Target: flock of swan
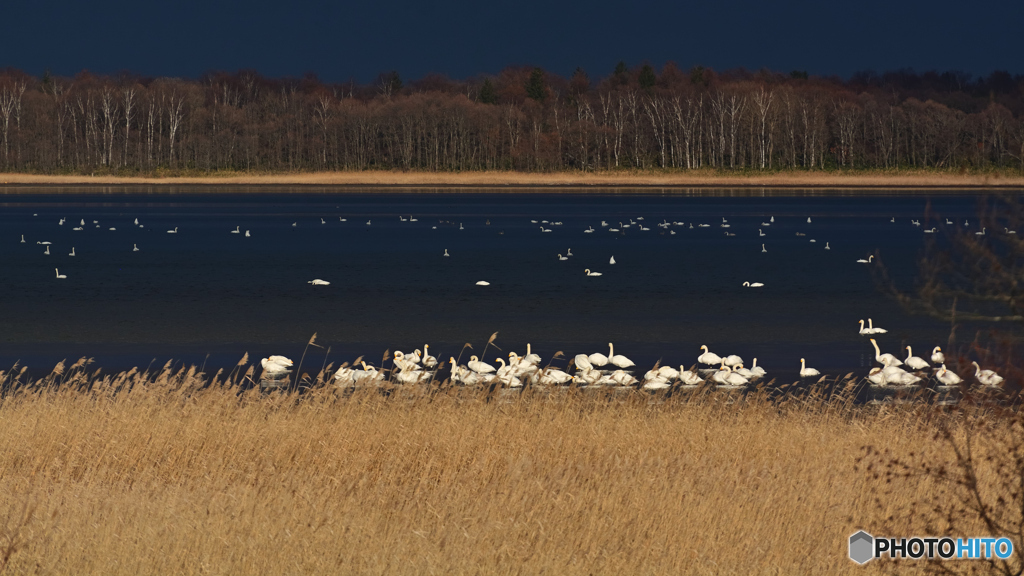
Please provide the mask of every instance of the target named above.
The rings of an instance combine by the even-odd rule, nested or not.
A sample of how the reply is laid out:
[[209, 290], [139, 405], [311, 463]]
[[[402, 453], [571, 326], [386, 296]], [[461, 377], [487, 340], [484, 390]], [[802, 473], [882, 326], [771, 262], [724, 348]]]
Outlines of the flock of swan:
[[[702, 344], [694, 365], [688, 368], [684, 365], [677, 367], [657, 364], [640, 376], [631, 358], [615, 353], [614, 343], [608, 343], [608, 353], [575, 354], [563, 369], [554, 366], [559, 354], [545, 365], [528, 343], [524, 355], [509, 351], [506, 359], [499, 355], [490, 363], [473, 354], [464, 365], [451, 356], [446, 364], [430, 354], [428, 344], [409, 353], [394, 351], [391, 367], [376, 367], [361, 358], [351, 365], [345, 364], [334, 373], [335, 384], [342, 387], [389, 384], [410, 385], [443, 381], [446, 377], [456, 386], [496, 385], [505, 388], [521, 388], [525, 386], [631, 387], [654, 391], [678, 387], [696, 387], [707, 384], [721, 388], [738, 390], [765, 379], [767, 374], [754, 357], [748, 369], [742, 357], [732, 354], [720, 356]], [[941, 346], [934, 347], [928, 361], [913, 354], [912, 347], [906, 346], [907, 356], [902, 360], [890, 353], [882, 353], [876, 340], [869, 338], [878, 365], [871, 369], [865, 379], [874, 387], [919, 386], [932, 377], [939, 386], [954, 387], [963, 383], [961, 376], [947, 368]], [[263, 377], [275, 381], [290, 377], [294, 362], [283, 356], [271, 356], [262, 360]], [[981, 369], [977, 362], [973, 362], [975, 379], [981, 386], [998, 389], [1005, 379], [994, 371]], [[822, 372], [807, 365], [805, 358], [800, 358], [799, 377], [803, 379], [820, 377]], [[873, 326], [869, 318], [868, 328], [861, 319], [860, 335], [886, 334], [886, 329]]]

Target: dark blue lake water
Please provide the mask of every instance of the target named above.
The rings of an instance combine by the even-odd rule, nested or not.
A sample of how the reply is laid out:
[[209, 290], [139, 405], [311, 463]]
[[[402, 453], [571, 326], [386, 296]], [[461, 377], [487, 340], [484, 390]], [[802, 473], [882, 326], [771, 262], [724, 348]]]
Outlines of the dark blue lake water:
[[[19, 361], [42, 373], [62, 358], [94, 357], [98, 366], [116, 369], [175, 359], [215, 367], [230, 366], [246, 352], [255, 358], [276, 353], [298, 358], [312, 333], [336, 363], [360, 355], [378, 359], [386, 349], [410, 350], [428, 343], [439, 358], [456, 355], [466, 341], [479, 350], [494, 331], [501, 349], [522, 351], [528, 341], [546, 359], [553, 353], [606, 352], [609, 341], [644, 368], [656, 362], [692, 365], [704, 343], [720, 355], [734, 353], [780, 374], [796, 373], [801, 356], [822, 371], [866, 370], [873, 354], [856, 321], [870, 317], [890, 332], [878, 338], [883, 349], [903, 357], [900, 347], [910, 343], [920, 357], [947, 340], [950, 326], [907, 313], [879, 292], [866, 265], [855, 262], [879, 250], [895, 279], [909, 287], [927, 236], [910, 219], [922, 219], [929, 200], [934, 213], [973, 225], [978, 201], [970, 194], [886, 191], [845, 195], [840, 191], [699, 191], [622, 190], [599, 193], [384, 191], [294, 188], [173, 188], [173, 192], [149, 193], [143, 187], [89, 188], [85, 194], [59, 194], [56, 188], [10, 189], [0, 201], [0, 367]], [[318, 348], [305, 361], [320, 366], [326, 351]], [[760, 289], [743, 288], [744, 281], [765, 283]], [[327, 287], [308, 284], [315, 277], [332, 283]]]

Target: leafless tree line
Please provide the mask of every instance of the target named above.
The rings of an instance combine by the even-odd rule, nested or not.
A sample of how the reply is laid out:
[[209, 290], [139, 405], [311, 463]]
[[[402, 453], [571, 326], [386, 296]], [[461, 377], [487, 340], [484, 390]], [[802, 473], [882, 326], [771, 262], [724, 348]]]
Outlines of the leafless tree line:
[[291, 171], [390, 169], [442, 171], [485, 170], [588, 170], [626, 168], [806, 169], [1007, 167], [1024, 170], [1024, 99], [1020, 82], [999, 93], [965, 89], [932, 93], [830, 79], [790, 77], [766, 73], [721, 75], [700, 68], [686, 73], [667, 65], [654, 84], [639, 82], [636, 70], [592, 84], [581, 71], [568, 80], [545, 72], [542, 90], [528, 89], [531, 70], [510, 68], [495, 77], [459, 83], [431, 76], [404, 88], [395, 73], [367, 86], [322, 83], [314, 78], [272, 80], [251, 72], [210, 74], [196, 81], [169, 78], [99, 77], [84, 73], [73, 78], [31, 77], [14, 70], [0, 72], [0, 169], [5, 171], [60, 172], [143, 172], [161, 169]]

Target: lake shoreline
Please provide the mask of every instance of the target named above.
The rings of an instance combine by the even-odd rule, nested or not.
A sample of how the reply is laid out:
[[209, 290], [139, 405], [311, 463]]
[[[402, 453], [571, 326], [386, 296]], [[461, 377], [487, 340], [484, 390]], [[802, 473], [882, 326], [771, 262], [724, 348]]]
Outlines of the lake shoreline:
[[623, 187], [643, 189], [658, 188], [732, 188], [743, 189], [769, 188], [899, 189], [993, 189], [1024, 188], [1024, 176], [1004, 173], [948, 173], [920, 170], [892, 172], [787, 172], [740, 174], [707, 171], [673, 172], [640, 171], [630, 172], [568, 172], [536, 173], [501, 171], [455, 173], [382, 171], [291, 173], [218, 173], [196, 176], [148, 176], [12, 174], [0, 175], [0, 193], [23, 193], [22, 186], [45, 187], [47, 192], [58, 186], [150, 186], [161, 187], [184, 186], [283, 186], [361, 188], [372, 187], [391, 191], [404, 188], [449, 188], [455, 191], [463, 188], [520, 191], [530, 188], [591, 190], [598, 188]]

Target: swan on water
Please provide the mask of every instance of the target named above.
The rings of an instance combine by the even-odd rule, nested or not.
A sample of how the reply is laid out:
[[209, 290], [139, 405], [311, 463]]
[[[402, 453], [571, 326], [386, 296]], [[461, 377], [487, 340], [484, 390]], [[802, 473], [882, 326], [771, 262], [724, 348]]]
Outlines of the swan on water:
[[133, 252], [138, 252], [139, 250], [137, 246], [137, 244], [133, 244]]
[[765, 244], [762, 244], [762, 253], [766, 253], [767, 251], [765, 247]]
[[931, 229], [926, 229], [922, 232], [927, 233], [935, 233], [937, 229], [936, 227], [932, 227]]
[[593, 272], [589, 269], [585, 269], [585, 274], [588, 276], [602, 276], [603, 274], [599, 272]]
[[875, 339], [871, 338], [870, 341], [876, 351], [875, 358], [876, 361], [886, 366], [899, 366], [904, 363], [890, 353], [882, 354]]
[[799, 373], [801, 377], [811, 377], [820, 375], [819, 371], [813, 368], [807, 368], [805, 364], [805, 359], [801, 357], [801, 369]]
[[764, 284], [759, 282], [749, 283], [751, 282], [747, 281], [742, 284], [744, 285], [742, 286], [755, 288], [764, 286]]
[[750, 371], [758, 377], [762, 377], [766, 374], [765, 370], [761, 367], [757, 367], [757, 358], [753, 358], [752, 365]]
[[883, 334], [888, 332], [887, 330], [879, 327], [873, 327], [873, 321], [870, 317], [868, 320], [868, 328], [872, 334]]
[[71, 253], [70, 251], [69, 256], [73, 257], [76, 256], [75, 249], [73, 246]]
[[769, 227], [771, 225], [770, 223], [762, 222], [761, 225], [765, 227]]
[[869, 255], [869, 258], [866, 260], [862, 259], [858, 259], [857, 262], [858, 263], [862, 263], [866, 264], [871, 263], [872, 259], [873, 259], [873, 255]]
[[1007, 234], [1017, 235], [1017, 231], [1015, 230], [1009, 230], [1009, 229], [1004, 227], [1004, 232]]
[[244, 236], [248, 238], [249, 236], [250, 238], [250, 231], [248, 230], [246, 230]]
[[58, 269], [56, 268], [55, 267], [56, 277], [58, 279], [66, 279], [67, 277], [66, 275], [62, 275], [60, 274]]
[[371, 225], [372, 221], [373, 220], [367, 220], [366, 225], [369, 226]]
[[115, 227], [111, 227], [110, 226], [109, 231], [116, 231], [116, 228]]
[[766, 236], [760, 228], [759, 230], [759, 235], [760, 237], [764, 237]]
[[587, 233], [593, 233], [594, 231], [594, 230], [591, 225], [590, 227], [589, 225], [588, 229], [587, 229], [582, 232]]
[[475, 284], [479, 286], [489, 286], [490, 284], [489, 282], [480, 280], [482, 281], [477, 281]]
[[26, 243], [25, 238], [24, 240], [24, 235], [21, 235], [21, 239], [20, 243]]
[[823, 248], [826, 250], [830, 250], [830, 247], [828, 242], [826, 242], [826, 246]]
[[953, 386], [961, 383], [962, 379], [956, 374], [948, 370], [944, 364], [942, 364], [940, 369], [936, 374], [936, 378], [942, 383], [948, 386]]
[[864, 320], [862, 319], [858, 321], [860, 325], [859, 334], [862, 335], [869, 335], [874, 333], [870, 328], [866, 328], [864, 324]]
[[807, 219], [807, 223], [811, 224], [810, 223], [812, 222], [811, 217], [808, 217]]
[[980, 236], [984, 236], [986, 233], [986, 229], [984, 226], [981, 232], [975, 232], [975, 235]]
[[559, 253], [557, 256], [559, 261], [564, 261], [568, 260], [568, 257], [563, 256]]
[[315, 286], [323, 286], [330, 285], [330, 283], [331, 282], [320, 279], [315, 279], [307, 282]]
[[611, 256], [610, 261], [609, 259], [609, 264], [612, 265], [616, 264], [616, 262], [614, 256]]
[[138, 226], [139, 225], [138, 218], [135, 218], [134, 221], [134, 225]]
[[710, 352], [706, 345], [702, 345], [700, 348], [705, 352], [697, 358], [697, 361], [703, 364], [711, 365], [722, 364], [722, 358], [716, 354]]
[[906, 347], [908, 355], [904, 362], [906, 365], [916, 370], [921, 370], [931, 367], [924, 359], [912, 355], [912, 349], [910, 345]]
[[975, 378], [982, 384], [986, 386], [995, 387], [999, 386], [1003, 382], [1004, 378], [999, 375], [995, 372], [991, 370], [981, 370], [977, 362], [972, 362], [976, 369]]
[[229, 231], [233, 234], [239, 234], [240, 232], [240, 226], [237, 226], [236, 224], [236, 229]]
[[931, 361], [935, 364], [944, 364], [945, 360], [944, 354], [942, 352], [940, 347], [936, 346], [933, 350], [931, 357]]
[[770, 217], [770, 222], [773, 223], [774, 223], [774, 216]]
[[635, 366], [634, 362], [628, 358], [622, 355], [618, 355], [614, 354], [613, 344], [609, 342], [609, 352], [608, 361], [612, 364], [620, 368], [627, 368]]
[[574, 256], [571, 251], [571, 248], [568, 248], [567, 251], [567, 257], [571, 257]]
[[170, 234], [174, 234], [178, 233], [178, 227], [176, 227], [172, 230], [167, 230], [167, 233]]
[[945, 224], [949, 225], [953, 225], [955, 223], [953, 222], [947, 218], [945, 220]]
[[44, 255], [50, 255], [50, 247], [48, 246], [46, 246], [46, 248], [44, 252]]
[[447, 249], [444, 249], [444, 253], [443, 256], [446, 257], [450, 257], [450, 256]]
[[297, 227], [297, 222], [293, 222], [292, 225], [292, 227]]

